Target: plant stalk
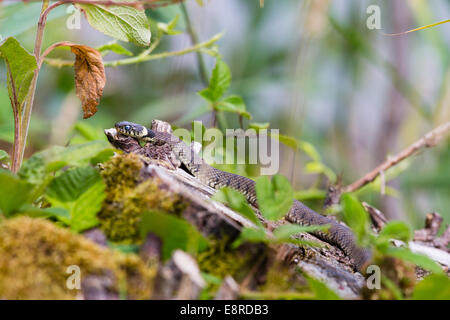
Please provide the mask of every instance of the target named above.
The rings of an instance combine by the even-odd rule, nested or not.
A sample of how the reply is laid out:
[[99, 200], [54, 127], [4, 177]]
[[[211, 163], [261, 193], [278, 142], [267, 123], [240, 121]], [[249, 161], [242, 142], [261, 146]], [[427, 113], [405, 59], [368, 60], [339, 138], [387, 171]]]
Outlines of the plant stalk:
[[27, 98], [25, 104], [23, 114], [17, 113], [17, 119], [15, 119], [15, 125], [18, 126], [18, 135], [15, 135], [14, 147], [17, 152], [14, 156], [14, 160], [12, 168], [12, 172], [17, 172], [20, 168], [24, 155], [29, 126], [36, 88], [37, 81], [40, 68], [40, 53], [42, 45], [43, 34], [45, 27], [46, 20], [49, 10], [61, 4], [59, 3], [54, 3], [49, 9], [49, 0], [43, 0], [43, 2], [40, 17], [38, 23], [34, 51], [35, 58], [38, 66], [34, 72]]

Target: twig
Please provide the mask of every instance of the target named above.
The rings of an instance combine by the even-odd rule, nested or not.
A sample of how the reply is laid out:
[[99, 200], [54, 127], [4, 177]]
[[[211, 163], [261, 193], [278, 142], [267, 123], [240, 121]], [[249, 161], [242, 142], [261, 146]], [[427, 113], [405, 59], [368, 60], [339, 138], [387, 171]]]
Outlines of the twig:
[[397, 164], [403, 160], [415, 154], [421, 150], [425, 148], [433, 147], [441, 140], [450, 132], [450, 121], [449, 121], [432, 130], [420, 139], [402, 151], [394, 157], [390, 157], [384, 162], [358, 180], [342, 189], [343, 192], [353, 192], [373, 181], [380, 175], [380, 172], [384, 172], [390, 168]]
[[[218, 34], [213, 37], [209, 40], [187, 48], [181, 50], [148, 55], [138, 55], [134, 57], [118, 60], [110, 61], [106, 61], [104, 64], [105, 67], [114, 67], [123, 65], [127, 65], [153, 60], [167, 58], [169, 57], [182, 55], [199, 50], [201, 48], [210, 46], [221, 38], [223, 34]], [[73, 66], [74, 62], [69, 60], [49, 59], [48, 58], [44, 60], [48, 65], [59, 67]]]

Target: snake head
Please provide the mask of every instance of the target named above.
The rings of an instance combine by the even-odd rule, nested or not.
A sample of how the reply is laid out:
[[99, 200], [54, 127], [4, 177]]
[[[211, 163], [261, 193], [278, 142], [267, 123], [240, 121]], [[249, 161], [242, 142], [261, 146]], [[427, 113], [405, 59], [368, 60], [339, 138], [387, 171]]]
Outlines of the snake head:
[[117, 122], [115, 125], [116, 130], [121, 134], [128, 136], [130, 136], [136, 138], [141, 138], [145, 137], [148, 133], [148, 131], [146, 127], [138, 124], [126, 121], [120, 121], [122, 122]]

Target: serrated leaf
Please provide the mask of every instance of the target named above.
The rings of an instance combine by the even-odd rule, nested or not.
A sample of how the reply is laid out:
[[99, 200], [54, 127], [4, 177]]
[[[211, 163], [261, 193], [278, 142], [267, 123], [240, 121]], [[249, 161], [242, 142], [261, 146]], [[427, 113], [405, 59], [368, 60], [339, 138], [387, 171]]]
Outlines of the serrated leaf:
[[[75, 5], [82, 9], [90, 25], [101, 32], [107, 35], [126, 42], [132, 42], [140, 46], [150, 46], [151, 36], [149, 23], [144, 10], [139, 10], [129, 6], [105, 6], [93, 4], [77, 4]], [[134, 0], [126, 0], [130, 2]]]
[[379, 235], [379, 236], [383, 236], [387, 238], [391, 238], [401, 240], [405, 242], [408, 242], [412, 237], [412, 232], [410, 227], [403, 222], [399, 221], [390, 221], [384, 226]]
[[100, 177], [98, 171], [91, 167], [81, 167], [69, 170], [57, 177], [51, 182], [47, 188], [46, 194], [50, 197], [62, 202], [69, 202], [74, 201], [80, 197], [85, 191], [98, 181]]
[[105, 196], [104, 192], [105, 186], [98, 172], [93, 168], [87, 167], [73, 169], [65, 172], [53, 180], [46, 190], [46, 199], [55, 207], [66, 209], [70, 215], [70, 221], [67, 222], [76, 233], [90, 228], [98, 224], [97, 214], [100, 210]]
[[288, 180], [283, 175], [273, 175], [271, 182], [267, 176], [261, 176], [256, 181], [256, 191], [259, 207], [262, 214], [267, 220], [277, 220], [283, 217], [290, 209], [293, 203], [293, 190]]
[[239, 192], [228, 187], [224, 187], [214, 194], [212, 198], [213, 199], [228, 205], [231, 209], [242, 214], [246, 218], [257, 225], [261, 225], [261, 223], [252, 209], [245, 198], [244, 195]]
[[18, 174], [23, 179], [32, 183], [39, 184], [43, 182], [49, 173], [53, 172], [65, 166], [81, 166], [90, 164], [92, 158], [96, 156], [101, 152], [107, 149], [111, 149], [110, 145], [105, 141], [94, 141], [87, 143], [66, 147], [55, 146], [49, 149], [36, 153], [24, 162]]
[[163, 244], [162, 255], [164, 260], [168, 259], [171, 257], [173, 250], [179, 249], [194, 254], [206, 248], [208, 244], [207, 240], [190, 224], [184, 220], [173, 216], [169, 214], [152, 211], [143, 214], [139, 227], [141, 236], [143, 239], [150, 231], [156, 235], [162, 240]]
[[251, 118], [251, 114], [250, 113], [246, 111], [246, 107], [245, 103], [241, 97], [236, 95], [231, 95], [222, 100], [215, 106], [216, 110], [221, 111], [233, 113], [240, 115], [249, 119]]
[[108, 43], [96, 48], [96, 49], [104, 55], [111, 51], [112, 52], [116, 53], [116, 54], [128, 56], [133, 56], [133, 53], [128, 50], [116, 42], [112, 42]]
[[209, 84], [208, 88], [206, 88], [198, 92], [200, 96], [211, 102], [217, 102], [224, 94], [230, 85], [231, 79], [231, 75], [230, 70], [227, 64], [220, 59], [217, 59], [215, 67], [212, 72], [212, 75]]
[[104, 189], [105, 191], [105, 186], [102, 180], [99, 180], [85, 192], [75, 201], [71, 211], [71, 221], [70, 225], [72, 230], [76, 232], [80, 232], [86, 230], [100, 224], [96, 214], [100, 211], [105, 196]]
[[438, 275], [434, 274], [428, 276], [422, 280], [415, 286], [412, 299], [416, 300], [450, 300], [450, 279], [445, 275]]
[[0, 44], [0, 56], [5, 60], [7, 73], [7, 80], [9, 96], [15, 112], [21, 113], [23, 105], [28, 94], [30, 85], [37, 66], [36, 60], [34, 56], [26, 51], [15, 38], [9, 37]]
[[345, 223], [353, 230], [357, 239], [358, 244], [364, 247], [368, 239], [369, 221], [369, 217], [367, 213], [362, 205], [357, 198], [352, 195], [347, 193], [341, 196], [341, 202], [343, 210], [344, 218]]
[[0, 167], [0, 210], [5, 216], [9, 216], [18, 211], [25, 204], [31, 202], [31, 199], [34, 187], [33, 185], [27, 182], [22, 180], [8, 170], [2, 169]]
[[411, 252], [408, 248], [397, 248], [389, 247], [386, 252], [386, 254], [407, 261], [411, 262], [424, 269], [432, 272], [436, 274], [443, 274], [442, 269], [438, 263], [428, 257], [424, 255]]

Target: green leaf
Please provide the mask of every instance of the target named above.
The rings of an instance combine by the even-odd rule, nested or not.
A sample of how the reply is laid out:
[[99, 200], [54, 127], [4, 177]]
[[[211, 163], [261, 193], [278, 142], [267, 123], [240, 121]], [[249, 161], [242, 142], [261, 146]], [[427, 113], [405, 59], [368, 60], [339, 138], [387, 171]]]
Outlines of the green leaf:
[[283, 217], [290, 209], [293, 203], [293, 191], [288, 179], [281, 175], [274, 175], [271, 182], [267, 176], [260, 176], [256, 181], [256, 191], [258, 202], [262, 215], [269, 220], [277, 220]]
[[413, 300], [450, 300], [450, 279], [445, 275], [438, 275], [434, 274], [428, 276], [418, 283], [415, 288], [413, 294]]
[[209, 87], [202, 90], [198, 92], [200, 96], [211, 102], [217, 102], [224, 94], [230, 85], [231, 79], [231, 75], [230, 70], [227, 64], [220, 59], [217, 59], [215, 67], [212, 72], [212, 75], [210, 80]]
[[239, 192], [228, 187], [224, 187], [214, 194], [212, 198], [213, 199], [228, 205], [231, 209], [242, 214], [246, 218], [257, 225], [261, 225], [260, 221], [257, 217], [253, 210], [246, 200], [244, 195]]
[[[144, 10], [139, 10], [129, 6], [105, 6], [93, 4], [77, 4], [75, 5], [82, 9], [90, 25], [101, 32], [116, 39], [128, 42], [132, 42], [140, 46], [149, 46], [151, 39], [151, 35], [149, 23]], [[125, 0], [129, 2], [134, 0]]]
[[47, 218], [51, 217], [63, 222], [66, 224], [70, 224], [70, 213], [66, 209], [62, 208], [56, 208], [52, 207], [46, 208], [39, 208], [34, 206], [30, 204], [28, 204], [21, 207], [19, 211], [19, 214], [28, 216], [33, 217], [40, 217]]
[[241, 97], [236, 95], [231, 95], [220, 101], [215, 107], [216, 110], [238, 114], [249, 119], [251, 118], [251, 114], [250, 113], [246, 111], [246, 107], [245, 103]]
[[5, 151], [0, 149], [0, 163], [8, 163], [10, 161], [10, 157], [8, 153]]
[[150, 231], [162, 239], [163, 245], [162, 254], [164, 259], [170, 258], [174, 250], [180, 249], [189, 253], [194, 254], [206, 248], [208, 244], [207, 240], [190, 224], [186, 221], [169, 214], [152, 211], [143, 214], [140, 226], [140, 233], [143, 239]]
[[73, 207], [71, 207], [71, 221], [70, 225], [72, 230], [76, 232], [80, 232], [86, 230], [95, 226], [99, 224], [99, 220], [97, 218], [97, 214], [100, 210], [102, 206], [103, 201], [105, 197], [105, 186], [102, 180], [100, 179], [91, 187], [85, 192], [73, 203]]
[[8, 170], [0, 169], [0, 210], [5, 216], [9, 216], [14, 213], [18, 211], [24, 204], [31, 202], [32, 195], [34, 187], [33, 185], [27, 182], [22, 180]]
[[319, 174], [324, 174], [329, 180], [334, 182], [336, 179], [336, 175], [332, 170], [322, 163], [316, 161], [312, 161], [307, 163], [305, 167], [305, 171], [308, 173]]
[[14, 37], [9, 37], [0, 44], [0, 56], [2, 56], [6, 63], [8, 90], [14, 109], [20, 113], [22, 109], [25, 100], [28, 94], [30, 85], [37, 65], [35, 57], [26, 51]]
[[404, 223], [405, 222], [397, 221], [391, 221], [385, 225], [381, 231], [379, 235], [379, 236], [383, 236], [387, 238], [392, 238], [400, 240], [407, 242], [411, 240], [412, 236], [412, 232], [409, 226]]
[[268, 129], [270, 125], [270, 123], [268, 122], [262, 123], [253, 122], [249, 123], [249, 128], [254, 129], [258, 132], [261, 130], [266, 129]]
[[191, 126], [192, 137], [194, 141], [196, 141], [202, 143], [204, 142], [203, 139], [205, 133], [207, 129], [206, 128], [201, 121], [192, 121]]
[[[70, 142], [72, 146], [73, 145], [80, 144], [93, 141], [107, 141], [107, 139], [102, 129], [97, 127], [95, 127], [83, 121], [78, 121], [75, 125], [73, 130], [81, 136], [80, 138], [76, 137], [72, 138]], [[81, 141], [79, 142], [76, 141]]]
[[65, 209], [70, 213], [70, 220], [65, 222], [70, 225], [71, 229], [78, 232], [91, 228], [99, 223], [96, 215], [100, 210], [105, 196], [104, 191], [105, 186], [97, 170], [91, 167], [82, 167], [73, 169], [65, 172], [53, 180], [48, 187], [46, 191], [46, 198], [53, 206]]
[[183, 32], [179, 30], [175, 30], [175, 28], [178, 22], [179, 18], [179, 14], [177, 14], [174, 19], [172, 19], [168, 24], [160, 22], [157, 23], [157, 27], [158, 31], [162, 33], [162, 34], [173, 35], [179, 34]]
[[128, 56], [133, 56], [133, 53], [129, 51], [125, 48], [116, 42], [111, 42], [109, 43], [108, 43], [96, 48], [96, 49], [104, 55], [111, 51], [112, 52], [116, 53], [116, 54]]
[[436, 274], [443, 274], [442, 269], [438, 263], [424, 255], [411, 252], [408, 248], [397, 248], [389, 247], [385, 254], [399, 258], [403, 260], [411, 262], [417, 265], [422, 268], [432, 272]]
[[300, 201], [318, 200], [322, 200], [325, 199], [327, 194], [325, 190], [322, 190], [314, 188], [310, 188], [310, 189], [295, 191], [294, 194], [294, 198]]
[[357, 241], [361, 246], [365, 246], [368, 240], [369, 221], [369, 217], [367, 213], [364, 208], [356, 197], [348, 193], [341, 196], [341, 200], [344, 216], [344, 220], [347, 225], [354, 231]]
[[315, 295], [315, 299], [324, 300], [340, 300], [341, 298], [334, 291], [330, 289], [327, 285], [320, 281], [307, 275], [305, 275], [305, 279], [306, 278], [311, 290]]
[[89, 188], [93, 185], [99, 180], [99, 176], [98, 171], [91, 167], [81, 167], [79, 168], [75, 168], [65, 172], [53, 180], [49, 185], [46, 192], [47, 196], [59, 200], [57, 201], [68, 202], [74, 201], [77, 199]]
[[300, 143], [297, 139], [286, 135], [278, 134], [274, 133], [276, 134], [270, 134], [271, 137], [278, 140], [278, 141], [291, 148], [295, 150], [299, 148], [299, 143]]
[[304, 226], [293, 224], [286, 224], [276, 228], [273, 232], [274, 238], [278, 241], [286, 241], [291, 239], [291, 237], [300, 233], [312, 232], [317, 231], [326, 231], [328, 230], [330, 226], [328, 225], [318, 225]]
[[90, 164], [92, 159], [99, 155], [102, 151], [111, 149], [111, 146], [105, 141], [94, 141], [92, 142], [66, 147], [55, 146], [49, 149], [36, 153], [23, 163], [18, 175], [29, 182], [39, 184], [43, 182], [49, 174], [65, 166], [84, 166]]
[[321, 162], [321, 158], [318, 152], [314, 146], [310, 143], [305, 141], [302, 141], [298, 143], [300, 149], [304, 152], [312, 159], [317, 162]]
[[262, 228], [253, 228], [245, 227], [243, 228], [242, 228], [241, 232], [238, 238], [233, 242], [232, 247], [235, 248], [241, 245], [242, 243], [247, 242], [262, 242], [266, 243], [270, 241], [264, 229]]

